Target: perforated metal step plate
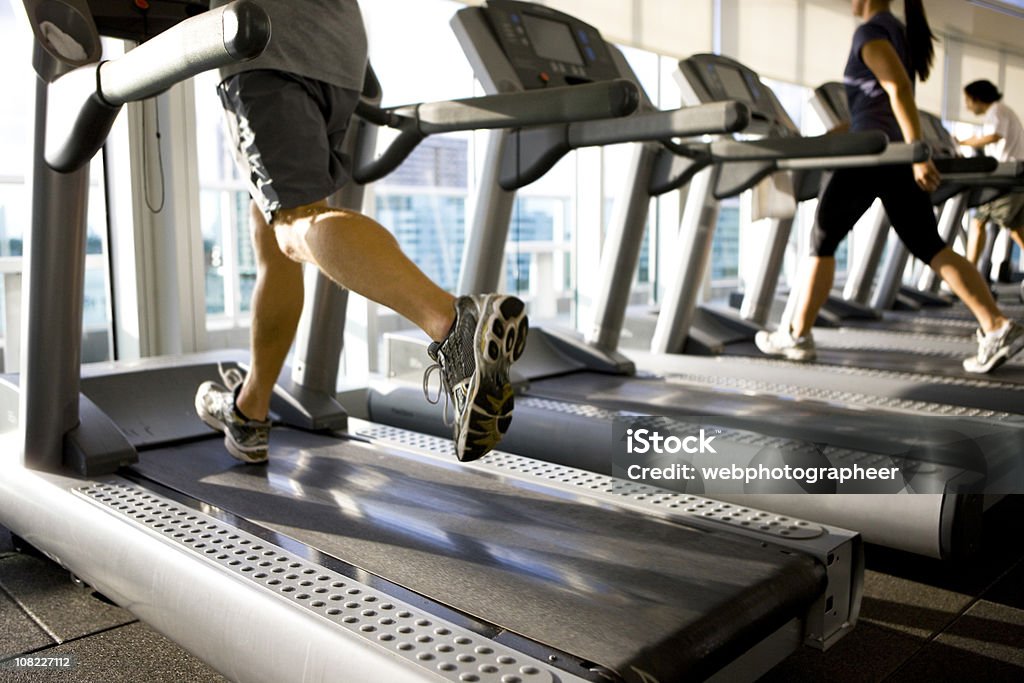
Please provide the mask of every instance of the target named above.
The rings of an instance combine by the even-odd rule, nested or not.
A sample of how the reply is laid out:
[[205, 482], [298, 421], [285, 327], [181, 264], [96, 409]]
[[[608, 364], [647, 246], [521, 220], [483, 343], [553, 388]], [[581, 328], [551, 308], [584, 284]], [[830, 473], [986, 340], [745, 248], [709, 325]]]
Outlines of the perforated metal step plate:
[[307, 560], [208, 515], [135, 486], [116, 483], [94, 483], [73, 489], [75, 494], [137, 526], [143, 527], [260, 589], [269, 591], [296, 606], [362, 639], [368, 647], [383, 648], [439, 679], [468, 683], [553, 683], [557, 681], [580, 682], [584, 680], [473, 632], [450, 623], [376, 589]]

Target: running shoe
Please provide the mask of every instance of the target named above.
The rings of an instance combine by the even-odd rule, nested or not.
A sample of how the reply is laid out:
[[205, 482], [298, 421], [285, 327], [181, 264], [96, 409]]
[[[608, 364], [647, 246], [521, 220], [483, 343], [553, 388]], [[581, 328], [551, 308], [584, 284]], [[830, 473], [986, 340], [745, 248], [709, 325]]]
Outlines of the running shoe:
[[787, 328], [778, 328], [775, 332], [759, 331], [755, 337], [755, 343], [761, 352], [770, 356], [784, 357], [790, 360], [804, 362], [813, 361], [816, 357], [816, 347], [811, 333], [798, 338], [793, 336], [791, 330]]
[[[444, 341], [432, 343], [427, 352], [434, 362], [424, 373], [424, 394], [431, 403], [439, 403], [442, 391], [445, 396], [444, 420], [452, 426], [455, 451], [459, 461], [469, 461], [481, 457], [497, 445], [510, 426], [514, 401], [514, 392], [509, 377], [509, 368], [524, 352], [528, 327], [524, 303], [516, 297], [493, 294], [458, 297], [455, 303], [456, 320]], [[429, 379], [434, 370], [440, 371], [441, 390], [435, 398], [430, 398]], [[455, 414], [449, 418], [449, 405], [453, 406]]]
[[1003, 328], [987, 335], [979, 329], [976, 333], [978, 344], [978, 351], [976, 356], [963, 360], [963, 367], [968, 373], [985, 374], [995, 369], [1024, 349], [1024, 328], [1010, 320]]
[[225, 448], [234, 457], [243, 462], [252, 464], [266, 462], [268, 458], [269, 434], [271, 425], [270, 421], [260, 421], [248, 419], [237, 410], [235, 402], [244, 378], [240, 370], [233, 367], [226, 369], [221, 366], [220, 370], [225, 386], [213, 381], [204, 382], [199, 388], [195, 397], [195, 408], [198, 415], [203, 422], [216, 431], [223, 432]]

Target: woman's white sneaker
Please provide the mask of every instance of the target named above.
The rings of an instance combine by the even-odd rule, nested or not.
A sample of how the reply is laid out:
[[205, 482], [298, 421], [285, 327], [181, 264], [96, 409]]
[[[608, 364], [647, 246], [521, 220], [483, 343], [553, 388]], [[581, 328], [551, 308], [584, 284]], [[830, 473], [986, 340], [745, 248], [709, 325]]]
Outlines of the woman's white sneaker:
[[799, 338], [793, 336], [789, 328], [780, 328], [774, 332], [760, 331], [755, 335], [755, 343], [760, 351], [768, 356], [783, 357], [792, 361], [808, 362], [816, 359], [816, 348], [811, 332]]

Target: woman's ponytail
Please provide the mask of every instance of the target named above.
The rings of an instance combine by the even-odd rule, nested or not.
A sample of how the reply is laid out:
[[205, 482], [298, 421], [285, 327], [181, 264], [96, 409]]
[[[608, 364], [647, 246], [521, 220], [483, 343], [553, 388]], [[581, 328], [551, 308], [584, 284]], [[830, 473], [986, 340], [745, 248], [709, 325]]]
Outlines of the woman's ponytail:
[[928, 23], [923, 4], [923, 0], [905, 0], [905, 14], [909, 47], [914, 71], [921, 81], [926, 81], [930, 74], [934, 56], [934, 49], [933, 42], [935, 38]]

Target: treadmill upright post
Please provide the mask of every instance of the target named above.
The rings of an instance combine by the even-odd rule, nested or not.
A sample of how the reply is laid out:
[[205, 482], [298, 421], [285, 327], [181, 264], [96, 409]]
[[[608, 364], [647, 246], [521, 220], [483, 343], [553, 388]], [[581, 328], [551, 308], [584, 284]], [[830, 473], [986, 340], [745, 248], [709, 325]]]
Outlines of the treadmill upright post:
[[656, 160], [658, 148], [648, 143], [635, 144], [627, 177], [634, 179], [628, 189], [628, 194], [618, 204], [604, 245], [602, 245], [598, 289], [595, 299], [594, 323], [586, 341], [597, 348], [607, 351], [617, 351], [628, 306], [632, 283], [639, 261], [651, 198], [649, 187]]
[[785, 255], [793, 225], [794, 218], [771, 218], [766, 241], [767, 248], [756, 272], [744, 296], [740, 310], [741, 317], [763, 328], [767, 323], [784, 262]]
[[497, 291], [504, 260], [505, 248], [517, 193], [500, 188], [499, 178], [502, 159], [505, 153], [509, 138], [509, 130], [498, 130], [488, 133], [488, 144], [477, 194], [472, 222], [473, 229], [468, 231], [463, 253], [461, 274], [457, 291], [461, 294], [473, 294]]
[[880, 204], [876, 203], [870, 210], [871, 214], [871, 224], [868, 232], [864, 238], [868, 246], [863, 252], [861, 258], [854, 263], [850, 270], [843, 292], [843, 298], [859, 304], [867, 304], [870, 298], [872, 286], [880, 264], [885, 244], [885, 237], [891, 227], [888, 216]]
[[37, 82], [31, 229], [26, 240], [28, 285], [23, 293], [23, 310], [27, 312], [24, 324], [27, 343], [22, 348], [19, 412], [24, 433], [24, 464], [35, 469], [57, 472], [62, 467], [63, 435], [78, 424], [79, 376], [81, 349], [89, 165], [85, 165], [69, 173], [60, 173], [52, 169], [43, 158], [46, 141], [46, 121], [49, 85], [40, 78]]
[[[25, 0], [25, 9], [35, 35], [33, 64], [38, 76], [35, 95], [35, 122], [31, 229], [26, 237], [28, 287], [24, 289], [22, 309], [28, 313], [25, 317], [25, 343], [22, 348], [19, 408], [24, 441], [23, 464], [37, 469], [55, 471], [61, 468], [63, 435], [78, 423], [78, 406], [88, 189], [88, 164], [63, 174], [55, 170], [45, 161], [50, 84], [75, 69], [97, 62], [101, 54], [99, 34], [85, 1], [74, 0], [42, 6], [38, 0]], [[47, 21], [58, 25], [84, 49], [84, 60], [61, 56], [44, 36], [41, 24]]]
[[[940, 237], [946, 245], [952, 247], [956, 240], [965, 213], [967, 209], [968, 192], [962, 192], [945, 203], [938, 228]], [[935, 271], [925, 265], [917, 284], [917, 288], [923, 292], [937, 294], [942, 281]]]
[[873, 293], [870, 304], [874, 308], [880, 310], [890, 310], [895, 304], [909, 256], [909, 252], [894, 232], [890, 232], [888, 239], [889, 251], [878, 283]]
[[[152, 96], [173, 83], [210, 68], [253, 57], [269, 42], [269, 22], [264, 11], [249, 0], [242, 0], [193, 18], [146, 43], [145, 48], [94, 67], [101, 55], [99, 31], [84, 0], [23, 0], [35, 37], [33, 64], [39, 77], [36, 88], [32, 218], [27, 244], [28, 284], [23, 295], [23, 310], [27, 312], [22, 352], [19, 407], [23, 441], [22, 464], [34, 469], [57, 472], [63, 468], [65, 435], [79, 425], [80, 371], [89, 161], [102, 142], [97, 126], [109, 125], [124, 102]], [[67, 57], [55, 49], [43, 26], [52, 23], [82, 47], [82, 56]], [[66, 130], [50, 130], [51, 113], [78, 115], [76, 124]], [[50, 159], [48, 149], [70, 151]], [[69, 79], [51, 88], [61, 78]]]
[[718, 166], [703, 169], [691, 180], [680, 228], [675, 242], [681, 263], [667, 286], [651, 344], [651, 351], [655, 353], [680, 353], [688, 337], [698, 303], [698, 298], [704, 290], [704, 275], [707, 271], [712, 251], [713, 239], [719, 216], [720, 204], [712, 194]]

